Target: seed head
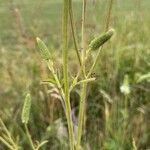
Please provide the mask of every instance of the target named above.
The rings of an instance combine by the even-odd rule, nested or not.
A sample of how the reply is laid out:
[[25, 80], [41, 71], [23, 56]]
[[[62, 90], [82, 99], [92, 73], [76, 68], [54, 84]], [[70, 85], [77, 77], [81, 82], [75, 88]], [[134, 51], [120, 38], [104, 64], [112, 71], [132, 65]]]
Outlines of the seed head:
[[114, 33], [114, 29], [110, 29], [110, 30], [103, 34], [98, 37], [96, 37], [96, 38], [92, 40], [89, 46], [91, 49], [92, 50], [96, 50], [97, 49], [110, 39]]
[[27, 94], [25, 98], [25, 99], [22, 112], [22, 116], [21, 120], [22, 118], [22, 123], [27, 124], [29, 119], [30, 112], [31, 102], [31, 98], [30, 94]]
[[43, 41], [39, 38], [37, 37], [36, 39], [38, 47], [38, 50], [41, 56], [44, 60], [49, 60], [51, 56], [49, 51], [47, 47]]

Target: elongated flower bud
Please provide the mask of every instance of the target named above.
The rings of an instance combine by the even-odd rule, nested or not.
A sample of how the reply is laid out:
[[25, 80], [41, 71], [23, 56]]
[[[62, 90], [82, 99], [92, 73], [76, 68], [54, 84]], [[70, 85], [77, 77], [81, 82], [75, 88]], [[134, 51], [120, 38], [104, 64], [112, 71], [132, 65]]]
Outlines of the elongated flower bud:
[[41, 56], [44, 60], [49, 60], [51, 56], [49, 51], [47, 47], [43, 41], [39, 38], [37, 36], [36, 41], [37, 39], [38, 50]]
[[21, 120], [22, 118], [22, 123], [27, 124], [29, 119], [30, 112], [31, 102], [31, 98], [30, 94], [27, 94], [25, 98], [25, 99], [22, 112], [22, 116]]
[[98, 37], [96, 37], [96, 38], [92, 40], [89, 46], [91, 49], [92, 50], [96, 50], [97, 49], [110, 39], [114, 33], [114, 29], [110, 29], [110, 30], [103, 34]]

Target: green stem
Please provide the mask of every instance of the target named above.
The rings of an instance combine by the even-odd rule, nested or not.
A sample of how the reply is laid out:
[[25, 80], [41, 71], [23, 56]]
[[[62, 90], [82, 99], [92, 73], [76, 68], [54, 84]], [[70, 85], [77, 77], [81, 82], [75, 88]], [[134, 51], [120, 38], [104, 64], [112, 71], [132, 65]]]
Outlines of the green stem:
[[61, 94], [64, 100], [65, 95], [64, 97], [64, 92], [61, 84], [55, 71], [53, 67], [51, 67], [51, 65], [50, 61], [47, 61], [47, 65], [53, 76], [56, 82], [57, 86], [58, 90], [59, 89]]
[[85, 20], [86, 6], [86, 0], [83, 0], [83, 4], [82, 13], [82, 28], [81, 35], [82, 33], [81, 40], [82, 54], [82, 61], [84, 69], [85, 72], [85, 58], [86, 54], [85, 41]]
[[[107, 14], [106, 19], [105, 31], [106, 31], [110, 28], [109, 27], [111, 16], [113, 2], [113, 0], [109, 0], [108, 10]], [[93, 71], [99, 59], [101, 50], [102, 50], [103, 46], [100, 47], [95, 60], [91, 68], [90, 69], [89, 74], [88, 72], [87, 78], [91, 76], [91, 74]]]
[[69, 134], [70, 149], [73, 150], [74, 150], [74, 139], [73, 126], [71, 114], [70, 96], [69, 90], [69, 86], [68, 69], [68, 21], [69, 5], [69, 0], [64, 0], [64, 9], [63, 26], [63, 65], [64, 63], [63, 68], [64, 83], [64, 87], [65, 99], [64, 98], [66, 109], [66, 114], [68, 126]]
[[77, 41], [74, 28], [74, 23], [73, 19], [74, 21], [73, 17], [74, 19], [73, 15], [72, 4], [72, 0], [69, 0], [69, 4], [70, 8], [69, 6], [69, 12], [70, 20], [71, 28], [73, 39], [74, 44], [76, 52], [80, 66], [81, 67], [82, 67], [82, 63], [79, 50], [78, 48]]
[[[83, 83], [82, 86], [81, 93], [80, 102], [79, 111], [78, 122], [78, 126], [77, 141], [76, 150], [79, 150], [80, 148], [81, 138], [82, 134], [83, 124], [85, 113], [85, 109], [86, 95], [87, 83]], [[82, 49], [82, 61], [84, 72], [84, 76], [85, 74], [85, 63], [86, 55], [85, 40], [85, 21], [86, 5], [86, 0], [83, 0], [82, 15], [82, 29], [81, 33], [82, 33], [81, 45]]]
[[99, 48], [101, 49], [99, 49], [94, 62], [92, 65], [92, 67], [91, 67], [89, 72], [88, 73], [87, 77], [88, 79], [91, 75], [99, 59], [100, 55], [100, 54], [102, 47]]
[[79, 115], [78, 119], [79, 117], [78, 124], [78, 131], [77, 136], [78, 134], [77, 138], [77, 141], [76, 150], [79, 150], [80, 148], [81, 139], [83, 127], [84, 116], [85, 114], [85, 109], [86, 95], [87, 83], [83, 83], [81, 93], [80, 103], [79, 110]]
[[[79, 115], [78, 120], [79, 118], [78, 125], [78, 131], [77, 142], [76, 149], [79, 150], [80, 148], [81, 137], [82, 135], [83, 122], [85, 114], [85, 109], [86, 95], [87, 83], [83, 83], [81, 93], [80, 106], [79, 111]], [[85, 43], [85, 33], [84, 35], [85, 29], [85, 16], [86, 4], [86, 0], [83, 0], [82, 18], [82, 46], [83, 50], [82, 55], [82, 62], [84, 69], [84, 73], [85, 71], [85, 67], [86, 56], [87, 54], [85, 53], [89, 51], [86, 51], [84, 43]], [[111, 13], [113, 0], [110, 0], [109, 3], [108, 13], [107, 13], [105, 30], [107, 31], [109, 27]], [[95, 60], [86, 78], [89, 78], [91, 75], [99, 59], [100, 53], [102, 48], [102, 46], [99, 50]]]
[[105, 31], [107, 31], [109, 27], [111, 15], [112, 10], [113, 0], [109, 0], [108, 8], [108, 12], [106, 18], [106, 22]]
[[28, 129], [27, 124], [25, 124], [25, 129], [29, 142], [32, 149], [32, 150], [36, 150], [35, 149], [33, 142], [31, 138], [31, 136]]

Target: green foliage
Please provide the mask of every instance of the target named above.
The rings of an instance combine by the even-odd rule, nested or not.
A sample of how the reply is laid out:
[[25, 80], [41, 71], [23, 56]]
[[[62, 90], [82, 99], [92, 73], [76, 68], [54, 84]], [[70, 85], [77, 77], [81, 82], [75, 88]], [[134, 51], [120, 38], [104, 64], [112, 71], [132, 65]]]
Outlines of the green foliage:
[[[66, 119], [61, 103], [58, 99], [63, 99], [57, 89], [64, 88], [64, 83], [61, 70], [63, 65], [61, 56], [62, 52], [61, 37], [61, 18], [62, 1], [58, 0], [46, 0], [41, 4], [41, 0], [33, 1], [28, 0], [24, 1], [16, 0], [11, 3], [4, 0], [0, 0], [1, 5], [0, 10], [1, 23], [0, 26], [0, 91], [0, 116], [7, 127], [7, 129], [11, 135], [16, 146], [23, 148], [30, 149], [29, 142], [20, 119], [22, 100], [24, 91], [28, 86], [32, 94], [32, 115], [28, 124], [29, 131], [34, 141], [35, 149], [40, 142], [36, 142], [36, 138], [40, 141], [49, 140], [41, 149], [45, 150], [50, 149], [68, 149], [68, 136], [59, 136], [67, 131]], [[85, 80], [79, 76], [74, 81], [74, 76], [79, 69], [70, 33], [69, 34], [69, 72], [70, 77], [69, 84], [73, 84], [73, 88], [71, 88], [71, 106], [75, 111], [76, 117], [78, 113], [80, 84], [92, 81], [88, 87], [87, 92], [87, 96], [85, 124], [84, 134], [82, 136], [82, 143], [83, 149], [92, 149], [96, 150], [103, 149], [139, 149], [144, 150], [150, 148], [149, 141], [150, 137], [149, 126], [149, 55], [149, 38], [150, 32], [149, 28], [150, 24], [149, 9], [150, 0], [139, 1], [142, 5], [137, 5], [138, 0], [128, 0], [123, 3], [122, 0], [116, 0], [113, 6], [113, 14], [111, 26], [115, 27], [115, 35], [112, 41], [108, 44], [104, 45], [103, 49], [100, 53], [100, 57], [98, 60], [98, 64], [89, 78]], [[86, 30], [86, 41], [89, 41], [96, 35], [103, 32], [107, 5], [106, 0], [98, 0], [95, 4], [91, 1], [87, 1]], [[59, 75], [59, 79], [61, 79], [61, 84], [58, 86], [52, 74], [41, 62], [38, 58], [35, 46], [35, 37], [39, 36], [47, 43], [47, 47], [50, 48], [50, 55], [54, 57], [55, 74]], [[80, 27], [81, 21], [81, 0], [73, 1], [75, 25], [77, 33], [78, 41], [81, 37], [81, 31]], [[7, 135], [1, 123], [0, 128], [0, 149], [6, 149], [13, 145]], [[127, 95], [127, 111], [125, 111], [125, 95], [121, 93], [120, 88], [127, 73], [129, 80], [130, 94]], [[90, 57], [86, 66], [88, 71], [95, 60], [97, 52], [95, 49]], [[20, 13], [21, 21], [19, 24], [13, 10], [17, 7]], [[60, 119], [65, 128], [56, 126], [56, 120]], [[52, 68], [53, 64], [49, 64], [49, 67]], [[80, 53], [80, 45], [78, 49]], [[88, 48], [87, 42], [85, 45]], [[99, 91], [104, 91], [103, 94]], [[48, 83], [47, 85], [42, 83]]]
[[138, 78], [137, 83], [139, 83], [146, 80], [149, 82], [150, 82], [150, 73], [148, 73], [143, 75], [142, 75]]
[[11, 133], [10, 133], [4, 123], [1, 119], [0, 117], [0, 126], [3, 130], [3, 132], [1, 131], [0, 137], [0, 141], [7, 146], [7, 148], [11, 149], [12, 150], [18, 150], [19, 148], [18, 143], [16, 143], [12, 137]]

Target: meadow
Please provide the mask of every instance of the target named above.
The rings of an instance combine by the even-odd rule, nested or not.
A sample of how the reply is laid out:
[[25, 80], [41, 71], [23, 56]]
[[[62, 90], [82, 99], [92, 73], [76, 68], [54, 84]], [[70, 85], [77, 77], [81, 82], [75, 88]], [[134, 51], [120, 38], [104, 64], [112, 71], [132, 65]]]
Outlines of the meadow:
[[[35, 145], [46, 140], [46, 143], [39, 149], [48, 150], [65, 150], [69, 149], [67, 122], [65, 114], [60, 100], [61, 98], [58, 89], [50, 84], [46, 84], [48, 79], [52, 78], [52, 74], [47, 67], [37, 51], [38, 47], [36, 41], [36, 37], [40, 37], [50, 50], [55, 66], [58, 77], [61, 81], [63, 74], [62, 70], [63, 66], [62, 54], [63, 44], [62, 29], [63, 1], [59, 0], [38, 0], [34, 1], [28, 0], [0, 0], [0, 120], [0, 150], [5, 150], [10, 149], [7, 144], [2, 139], [7, 139], [6, 127], [11, 135], [12, 139], [19, 148], [25, 150], [32, 149], [21, 118], [22, 110], [25, 98], [27, 93], [31, 93], [31, 107], [28, 128], [32, 139]], [[98, 62], [91, 76], [96, 79], [87, 85], [87, 94], [85, 112], [85, 117], [83, 123], [83, 129], [81, 141], [81, 149], [86, 150], [150, 150], [150, 15], [149, 11], [150, 7], [150, 0], [114, 0], [112, 8], [109, 28], [114, 28], [115, 32], [111, 39], [102, 48]], [[85, 47], [87, 47], [93, 38], [105, 32], [106, 17], [108, 10], [108, 0], [87, 0], [87, 4], [85, 26]], [[68, 25], [69, 70], [70, 82], [77, 73], [79, 68], [78, 62], [74, 46], [70, 25]], [[82, 38], [81, 28], [82, 6], [82, 1], [78, 0], [74, 0], [73, 5], [74, 19], [76, 35], [79, 47], [79, 51], [82, 51], [80, 42]], [[70, 92], [70, 101], [73, 115], [77, 119], [79, 108], [81, 86], [77, 86]], [[86, 66], [87, 72], [96, 56], [95, 50], [90, 57]]]

